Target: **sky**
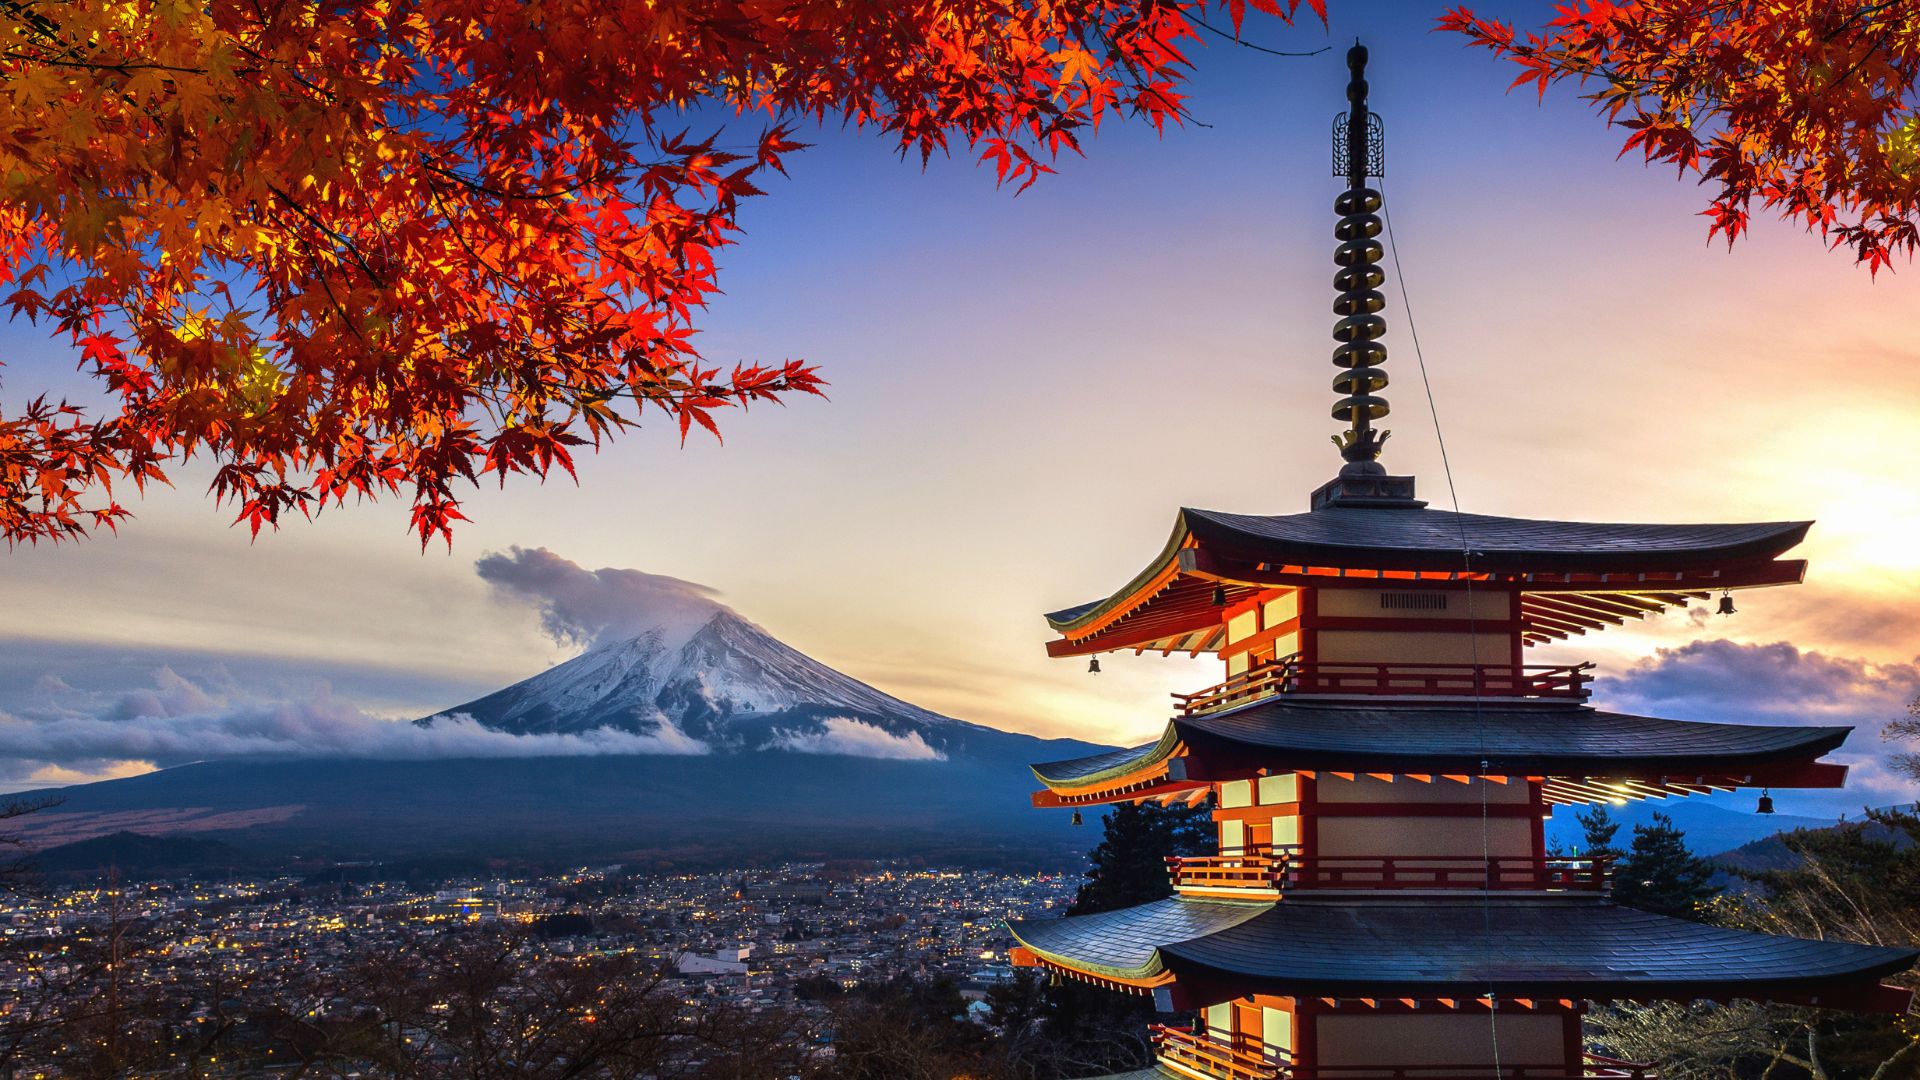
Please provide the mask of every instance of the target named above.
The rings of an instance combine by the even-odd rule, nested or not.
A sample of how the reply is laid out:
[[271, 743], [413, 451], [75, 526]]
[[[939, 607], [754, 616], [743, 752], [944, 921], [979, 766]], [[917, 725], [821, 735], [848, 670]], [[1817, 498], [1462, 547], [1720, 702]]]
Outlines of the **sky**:
[[[451, 550], [410, 540], [404, 504], [350, 505], [252, 540], [209, 500], [198, 466], [138, 502], [117, 535], [0, 553], [0, 731], [40, 726], [0, 752], [0, 788], [137, 772], [159, 759], [35, 749], [56, 716], [112, 721], [172, 692], [173, 709], [313, 709], [315, 729], [426, 715], [538, 672], [582, 647], [544, 622], [540, 604], [481, 575], [481, 560], [517, 548], [692, 584], [823, 662], [934, 711], [1013, 730], [1115, 744], [1148, 738], [1165, 720], [1168, 693], [1218, 681], [1214, 660], [1116, 656], [1090, 677], [1083, 662], [1047, 660], [1040, 613], [1108, 594], [1156, 554], [1182, 504], [1247, 513], [1295, 513], [1338, 466], [1331, 418], [1331, 117], [1344, 107], [1344, 47], [1358, 34], [1371, 47], [1373, 107], [1386, 121], [1386, 195], [1408, 296], [1389, 285], [1390, 465], [1442, 509], [1453, 506], [1408, 331], [1410, 302], [1463, 511], [1543, 518], [1667, 521], [1815, 519], [1807, 585], [1741, 594], [1735, 617], [1679, 614], [1536, 651], [1533, 662], [1599, 661], [1601, 703], [1688, 718], [1861, 724], [1847, 750], [1856, 781], [1845, 793], [1776, 793], [1782, 811], [1826, 813], [1914, 798], [1885, 768], [1877, 730], [1920, 690], [1920, 442], [1920, 345], [1910, 333], [1920, 270], [1870, 276], [1796, 227], [1761, 219], [1733, 251], [1706, 241], [1705, 189], [1617, 154], [1621, 139], [1568, 90], [1539, 102], [1490, 57], [1427, 29], [1440, 3], [1344, 1], [1329, 30], [1249, 21], [1249, 39], [1322, 55], [1285, 60], [1213, 40], [1197, 49], [1190, 104], [1199, 122], [1165, 133], [1115, 124], [1018, 197], [963, 154], [920, 168], [875, 137], [828, 129], [743, 214], [744, 240], [722, 254], [721, 296], [705, 316], [701, 348], [711, 361], [806, 359], [822, 366], [830, 396], [723, 418], [724, 446], [652, 425], [582, 465], [579, 479], [475, 491]], [[71, 355], [22, 323], [0, 327], [0, 403], [77, 387]], [[1549, 5], [1507, 1], [1481, 10], [1537, 24]]]

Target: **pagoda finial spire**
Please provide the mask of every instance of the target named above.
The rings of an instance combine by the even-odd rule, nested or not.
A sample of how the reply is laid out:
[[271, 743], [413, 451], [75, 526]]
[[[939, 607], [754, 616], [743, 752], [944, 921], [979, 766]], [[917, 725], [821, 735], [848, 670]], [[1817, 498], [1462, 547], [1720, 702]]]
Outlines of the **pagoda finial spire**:
[[1315, 493], [1314, 505], [1414, 505], [1412, 477], [1390, 477], [1377, 459], [1390, 433], [1373, 425], [1390, 412], [1388, 402], [1377, 393], [1387, 386], [1384, 318], [1383, 272], [1379, 265], [1384, 253], [1380, 243], [1382, 195], [1367, 182], [1384, 174], [1383, 124], [1368, 108], [1367, 49], [1356, 41], [1346, 56], [1351, 79], [1347, 87], [1348, 110], [1336, 118], [1333, 131], [1334, 173], [1348, 182], [1335, 202], [1337, 238], [1334, 312], [1339, 318], [1332, 335], [1339, 343], [1331, 359], [1340, 370], [1331, 386], [1339, 396], [1331, 415], [1349, 426], [1333, 439], [1345, 462], [1338, 478]]
[[1347, 53], [1349, 110], [1337, 118], [1335, 128], [1335, 172], [1346, 177], [1348, 188], [1337, 197], [1334, 210], [1340, 215], [1335, 234], [1338, 240], [1335, 313], [1341, 317], [1332, 334], [1339, 343], [1332, 360], [1341, 370], [1332, 386], [1342, 396], [1333, 409], [1334, 418], [1348, 420], [1349, 428], [1335, 439], [1348, 465], [1343, 471], [1347, 475], [1384, 473], [1377, 461], [1388, 433], [1374, 428], [1372, 422], [1390, 412], [1388, 402], [1375, 394], [1389, 383], [1380, 366], [1386, 359], [1384, 319], [1378, 314], [1386, 302], [1379, 288], [1385, 277], [1378, 265], [1384, 251], [1376, 238], [1381, 230], [1381, 195], [1366, 182], [1383, 171], [1379, 123], [1368, 109], [1367, 50], [1357, 42]]

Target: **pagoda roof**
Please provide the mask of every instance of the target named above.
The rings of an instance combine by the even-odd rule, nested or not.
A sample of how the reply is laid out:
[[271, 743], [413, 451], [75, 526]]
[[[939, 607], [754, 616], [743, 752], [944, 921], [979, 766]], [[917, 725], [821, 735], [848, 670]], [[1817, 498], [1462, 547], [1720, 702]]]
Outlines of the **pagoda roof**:
[[1805, 786], [1824, 786], [1844, 775], [1839, 766], [1824, 767], [1835, 776], [1806, 772], [1806, 765], [1841, 745], [1853, 729], [1843, 726], [1761, 726], [1674, 720], [1610, 712], [1566, 702], [1409, 704], [1291, 699], [1281, 695], [1227, 711], [1174, 719], [1158, 741], [1129, 749], [1030, 766], [1038, 780], [1056, 791], [1110, 788], [1123, 797], [1131, 784], [1168, 774], [1171, 758], [1183, 757], [1176, 779], [1195, 782], [1235, 778], [1260, 769], [1581, 777], [1726, 778], [1757, 774], [1774, 786], [1795, 786], [1796, 775], [1820, 781]]
[[1571, 901], [1563, 898], [1423, 899], [1250, 904], [1175, 898], [1099, 915], [1009, 922], [1009, 929], [1027, 950], [1058, 966], [1113, 979], [1142, 980], [1167, 972], [1198, 994], [1197, 1005], [1257, 992], [1334, 997], [1438, 997], [1482, 995], [1587, 998], [1741, 998], [1886, 1008], [1892, 1004], [1876, 981], [1911, 967], [1920, 951], [1767, 935], [1660, 916], [1599, 900]]
[[1216, 583], [1227, 587], [1230, 603], [1287, 581], [1325, 585], [1333, 578], [1355, 575], [1402, 585], [1435, 581], [1551, 578], [1537, 583], [1540, 588], [1679, 593], [1799, 580], [1804, 564], [1770, 562], [1802, 541], [1811, 521], [1727, 524], [1625, 524], [1549, 521], [1468, 514], [1417, 507], [1332, 507], [1294, 514], [1261, 517], [1182, 507], [1166, 545], [1147, 567], [1111, 596], [1048, 613], [1049, 625], [1076, 645], [1098, 636], [1100, 648], [1152, 647], [1211, 648], [1199, 635], [1219, 621], [1212, 594]]

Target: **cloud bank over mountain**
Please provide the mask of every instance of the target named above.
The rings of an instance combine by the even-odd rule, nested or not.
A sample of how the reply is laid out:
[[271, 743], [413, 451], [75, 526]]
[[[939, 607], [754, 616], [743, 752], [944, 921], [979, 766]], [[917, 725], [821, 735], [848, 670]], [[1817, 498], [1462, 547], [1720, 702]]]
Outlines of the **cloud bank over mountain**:
[[922, 733], [915, 731], [896, 733], [852, 717], [834, 716], [821, 721], [822, 729], [817, 731], [775, 731], [768, 746], [801, 753], [840, 755], [895, 760], [946, 760], [945, 752], [929, 744]]
[[659, 628], [684, 641], [716, 615], [733, 611], [718, 600], [719, 592], [705, 585], [633, 569], [605, 568], [591, 571], [544, 548], [527, 549], [514, 546], [504, 553], [487, 552], [475, 564], [476, 572], [503, 600], [529, 605], [538, 612], [543, 630], [559, 644], [591, 647]]
[[121, 776], [203, 760], [333, 758], [400, 760], [627, 755], [698, 755], [759, 750], [902, 761], [944, 761], [954, 733], [971, 727], [900, 701], [815, 662], [738, 615], [706, 585], [631, 569], [589, 570], [546, 549], [514, 548], [480, 557], [474, 569], [503, 603], [534, 613], [555, 642], [585, 647], [582, 655], [496, 693], [419, 721], [366, 710], [319, 678], [265, 687], [257, 679], [242, 683], [220, 669], [184, 674], [165, 664], [147, 668], [145, 684], [79, 689], [50, 670], [0, 702], [0, 786]]
[[338, 697], [322, 682], [302, 695], [261, 695], [220, 680], [186, 678], [165, 667], [153, 672], [153, 685], [106, 693], [76, 690], [56, 677], [44, 678], [29, 699], [0, 712], [0, 780], [71, 779], [76, 775], [120, 774], [208, 759], [328, 757], [360, 757], [399, 760], [623, 754], [704, 754], [711, 748], [665, 723], [649, 734], [605, 729], [566, 734], [513, 734], [489, 729], [466, 717], [453, 717], [429, 727], [370, 715]]
[[1596, 702], [1607, 708], [1688, 720], [1855, 726], [1856, 731], [1832, 758], [1852, 766], [1846, 800], [1907, 801], [1915, 797], [1914, 785], [1885, 767], [1894, 750], [1881, 736], [1888, 722], [1904, 717], [1920, 691], [1920, 662], [1878, 663], [1859, 658], [1836, 656], [1782, 642], [1750, 644], [1710, 638], [1660, 650], [1620, 674], [1601, 678], [1595, 684]]

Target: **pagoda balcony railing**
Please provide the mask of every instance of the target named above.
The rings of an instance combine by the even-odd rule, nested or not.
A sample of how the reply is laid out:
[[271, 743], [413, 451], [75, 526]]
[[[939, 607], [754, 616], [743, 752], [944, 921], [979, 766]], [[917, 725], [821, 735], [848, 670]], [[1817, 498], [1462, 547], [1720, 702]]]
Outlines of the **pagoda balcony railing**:
[[1150, 1025], [1151, 1036], [1161, 1062], [1183, 1072], [1220, 1080], [1277, 1080], [1288, 1075], [1289, 1064], [1284, 1058], [1271, 1054], [1258, 1041], [1241, 1039], [1227, 1040], [1205, 1033], [1164, 1025]]
[[1497, 1069], [1491, 1065], [1378, 1065], [1292, 1066], [1281, 1074], [1288, 1080], [1658, 1080], [1652, 1066], [1587, 1053], [1580, 1065], [1572, 1068], [1562, 1065], [1503, 1065]]
[[1277, 851], [1264, 846], [1241, 849], [1226, 849], [1216, 856], [1171, 856], [1166, 859], [1171, 880], [1176, 888], [1255, 888], [1278, 889], [1282, 873], [1290, 852], [1284, 849]]
[[1374, 1065], [1358, 1064], [1329, 1066], [1296, 1064], [1256, 1040], [1240, 1037], [1228, 1038], [1166, 1025], [1151, 1025], [1150, 1030], [1160, 1061], [1183, 1072], [1220, 1080], [1658, 1080], [1652, 1066], [1586, 1053], [1579, 1065], [1451, 1065]]
[[1218, 856], [1168, 857], [1169, 875], [1176, 889], [1260, 889], [1280, 892], [1318, 890], [1427, 890], [1444, 889], [1603, 892], [1609, 887], [1611, 868], [1607, 858], [1504, 856], [1305, 856], [1285, 845], [1278, 848], [1257, 847], [1225, 851]]
[[1449, 889], [1601, 892], [1607, 888], [1611, 872], [1607, 858], [1536, 858], [1529, 856], [1403, 856], [1399, 857], [1294, 855], [1285, 857], [1277, 873], [1282, 890], [1341, 889], [1405, 890]]
[[1308, 662], [1296, 654], [1277, 660], [1263, 662], [1216, 685], [1194, 693], [1173, 695], [1183, 715], [1190, 716], [1222, 709], [1281, 694], [1478, 697], [1585, 700], [1594, 664], [1544, 665], [1413, 663]]

